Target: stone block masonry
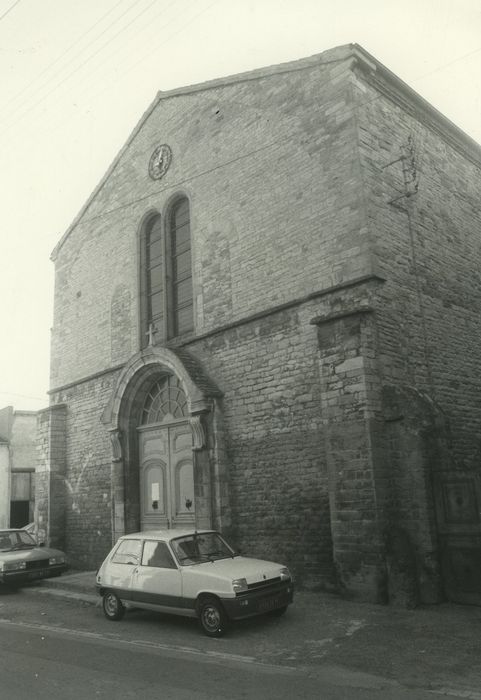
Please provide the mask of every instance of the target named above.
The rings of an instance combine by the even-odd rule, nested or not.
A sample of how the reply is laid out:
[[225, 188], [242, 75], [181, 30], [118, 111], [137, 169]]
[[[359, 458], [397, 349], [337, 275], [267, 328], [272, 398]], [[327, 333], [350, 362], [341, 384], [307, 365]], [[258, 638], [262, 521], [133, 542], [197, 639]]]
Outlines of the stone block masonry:
[[[141, 506], [137, 436], [142, 402], [159, 377], [174, 373], [185, 390], [193, 429], [194, 475], [199, 521], [224, 526], [240, 549], [255, 556], [286, 561], [302, 586], [333, 588], [365, 599], [406, 604], [461, 598], [474, 583], [461, 581], [481, 526], [468, 514], [478, 512], [468, 497], [479, 459], [481, 366], [479, 305], [481, 289], [479, 232], [480, 149], [359, 46], [347, 46], [298, 62], [159, 94], [55, 251], [56, 281], [51, 373], [52, 411], [41, 418], [46, 465], [55, 454], [59, 465], [38, 487], [44, 503], [49, 498], [56, 473], [63, 475], [63, 491], [55, 497], [64, 509], [65, 545], [78, 566], [95, 567], [121, 531], [139, 528]], [[139, 323], [139, 235], [152, 212], [168, 218], [169, 206], [179, 194], [189, 198], [195, 331], [145, 349]], [[148, 161], [159, 143], [171, 146], [171, 166], [160, 181], [148, 178]], [[462, 564], [454, 565], [456, 542], [462, 542]]]

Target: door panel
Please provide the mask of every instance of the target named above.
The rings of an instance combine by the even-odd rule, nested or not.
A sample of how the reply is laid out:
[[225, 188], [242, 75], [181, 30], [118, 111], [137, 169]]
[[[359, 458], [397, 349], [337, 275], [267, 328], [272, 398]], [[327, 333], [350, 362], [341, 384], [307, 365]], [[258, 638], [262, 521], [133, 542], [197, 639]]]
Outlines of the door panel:
[[129, 600], [131, 599], [132, 576], [139, 565], [141, 560], [141, 540], [136, 539], [120, 541], [115, 552], [111, 558], [108, 567], [109, 574], [105, 581], [106, 586], [113, 589], [123, 598]]
[[189, 423], [180, 423], [169, 426], [145, 428], [139, 431], [139, 469], [141, 506], [141, 530], [165, 529], [192, 525], [195, 521], [193, 459], [192, 461], [192, 432]]
[[191, 461], [185, 461], [176, 465], [174, 478], [175, 488], [175, 516], [176, 520], [191, 521], [194, 501], [193, 486], [193, 466]]
[[144, 521], [142, 529], [151, 529], [156, 527], [163, 528], [167, 527], [168, 513], [167, 467], [165, 463], [159, 460], [150, 460], [142, 465], [141, 477], [143, 486], [142, 493], [141, 509]]
[[146, 540], [144, 546], [141, 565], [135, 569], [132, 580], [132, 599], [137, 602], [174, 607], [182, 607], [182, 584], [181, 573], [166, 543]]
[[192, 432], [189, 424], [184, 424], [169, 428], [171, 452], [171, 488], [172, 516], [172, 526], [187, 526], [195, 523], [194, 482], [192, 452]]
[[132, 579], [132, 593], [131, 600], [146, 603], [153, 605], [159, 605], [173, 607], [183, 607], [181, 579], [181, 575], [179, 569], [163, 569], [147, 566], [141, 566], [135, 570]]

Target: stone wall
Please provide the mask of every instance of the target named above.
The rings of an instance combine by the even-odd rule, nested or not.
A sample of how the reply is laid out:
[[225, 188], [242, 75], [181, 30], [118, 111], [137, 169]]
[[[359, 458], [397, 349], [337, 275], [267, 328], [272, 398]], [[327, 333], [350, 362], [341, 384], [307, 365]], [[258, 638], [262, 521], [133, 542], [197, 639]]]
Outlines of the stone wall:
[[[334, 585], [327, 475], [321, 412], [316, 330], [309, 324], [318, 307], [310, 298], [321, 290], [369, 274], [371, 264], [358, 184], [359, 172], [347, 61], [324, 65], [315, 60], [301, 69], [273, 71], [269, 76], [215, 82], [211, 87], [162, 96], [144, 121], [78, 222], [56, 253], [56, 284], [52, 355], [53, 401], [67, 404], [66, 543], [79, 565], [93, 564], [110, 544], [110, 445], [98, 418], [109, 399], [115, 370], [139, 348], [138, 317], [137, 237], [142, 221], [151, 210], [164, 211], [174, 193], [186, 191], [191, 205], [196, 337], [186, 344], [224, 394], [218, 413], [225, 437], [221, 455], [229, 469], [230, 513], [225, 515], [237, 545], [253, 555], [287, 561], [306, 586]], [[160, 185], [147, 177], [148, 160], [159, 139], [172, 147], [173, 163]], [[110, 367], [114, 372], [95, 377]]]
[[[209, 446], [228, 475], [229, 511], [221, 514], [238, 547], [249, 554], [286, 561], [304, 587], [340, 585], [344, 591], [375, 600], [433, 601], [440, 598], [436, 520], [429, 476], [442, 452], [442, 433], [451, 425], [452, 443], [448, 456], [453, 468], [476, 468], [479, 459], [480, 385], [481, 368], [479, 302], [481, 289], [479, 231], [479, 165], [460, 135], [391, 77], [334, 53], [331, 60], [311, 59], [296, 65], [159, 95], [81, 215], [55, 252], [56, 284], [52, 355], [52, 402], [65, 405], [65, 544], [79, 566], [95, 567], [112, 544], [111, 446], [100, 416], [110, 400], [118, 373], [139, 349], [138, 236], [142, 223], [154, 211], [165, 213], [175, 194], [187, 194], [191, 207], [195, 334], [169, 343], [172, 348], [186, 347], [222, 392], [211, 420], [222, 441]], [[160, 183], [148, 179], [148, 157], [159, 143], [169, 143], [173, 154], [171, 167]], [[217, 502], [227, 503], [227, 484], [218, 482]], [[203, 481], [208, 464], [203, 454]]]
[[[209, 376], [214, 377], [223, 395], [213, 415], [216, 439], [221, 443], [218, 458], [228, 467], [230, 510], [224, 517], [227, 532], [245, 554], [288, 562], [305, 587], [334, 586], [327, 476], [320, 404], [316, 330], [309, 322], [319, 307], [313, 302], [281, 311], [189, 344], [188, 350], [198, 358]], [[110, 399], [116, 373], [112, 373], [66, 388], [54, 398], [68, 405], [67, 421], [66, 520], [66, 546], [77, 566], [95, 567], [111, 546], [110, 501], [110, 471], [111, 451], [108, 433], [100, 421], [101, 413]]]
[[[161, 96], [133, 136], [79, 220], [56, 251], [56, 286], [52, 347], [51, 384], [54, 389], [126, 361], [140, 347], [138, 313], [138, 233], [149, 211], [164, 211], [173, 196], [184, 191], [190, 199], [196, 334], [202, 334], [370, 271], [370, 251], [360, 212], [362, 205], [358, 183], [359, 172], [347, 61], [324, 65], [316, 61], [301, 70], [279, 70], [268, 76], [216, 82], [205, 89], [193, 88]], [[148, 177], [148, 159], [160, 140], [172, 146], [172, 166], [159, 184]]]
[[378, 370], [383, 387], [381, 455], [385, 481], [390, 484], [390, 496], [383, 508], [388, 553], [394, 537], [403, 568], [416, 580], [412, 595], [429, 602], [440, 598], [439, 545], [433, 495], [433, 477], [437, 470], [479, 470], [481, 411], [481, 360], [479, 307], [481, 300], [481, 248], [478, 240], [481, 221], [479, 191], [481, 184], [481, 155], [479, 147], [414, 97], [406, 100], [405, 94], [368, 72], [359, 71], [353, 83], [357, 102], [358, 135], [367, 213], [376, 268], [385, 279], [375, 303], [378, 332]]
[[100, 377], [96, 377], [67, 388], [53, 397], [55, 401], [68, 407], [65, 418], [66, 443], [65, 448], [65, 487], [64, 492], [65, 514], [65, 547], [73, 559], [76, 568], [94, 568], [99, 565], [112, 546], [111, 479], [111, 464], [112, 456], [109, 436], [101, 422], [101, 415], [109, 399], [117, 373], [109, 373]]
[[317, 304], [312, 302], [279, 311], [189, 344], [190, 351], [195, 353], [223, 393], [222, 403], [230, 481], [231, 522], [236, 544], [244, 551], [263, 558], [280, 560], [288, 563], [305, 586], [332, 585], [333, 576], [328, 488], [321, 409], [316, 332], [309, 322], [316, 312]]
[[35, 522], [38, 539], [50, 546], [65, 549], [66, 545], [66, 526], [67, 492], [66, 471], [67, 467], [66, 448], [67, 439], [66, 424], [66, 416], [67, 408], [63, 403], [37, 412], [37, 467], [35, 477]]

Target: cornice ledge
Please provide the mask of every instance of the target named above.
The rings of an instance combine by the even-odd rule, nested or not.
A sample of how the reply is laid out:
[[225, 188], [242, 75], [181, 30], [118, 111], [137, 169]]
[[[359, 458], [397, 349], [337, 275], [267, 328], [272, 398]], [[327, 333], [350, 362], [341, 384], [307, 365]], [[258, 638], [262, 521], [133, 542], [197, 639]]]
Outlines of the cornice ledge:
[[359, 315], [371, 314], [375, 313], [375, 308], [371, 306], [367, 305], [349, 309], [343, 311], [326, 313], [325, 315], [321, 315], [313, 318], [310, 322], [311, 325], [319, 325], [336, 320], [340, 320], [347, 317]]

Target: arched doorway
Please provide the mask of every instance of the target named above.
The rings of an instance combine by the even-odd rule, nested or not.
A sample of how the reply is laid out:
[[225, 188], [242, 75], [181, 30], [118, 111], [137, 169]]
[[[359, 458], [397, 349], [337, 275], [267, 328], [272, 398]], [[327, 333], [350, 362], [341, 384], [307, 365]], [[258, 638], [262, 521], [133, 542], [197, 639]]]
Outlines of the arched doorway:
[[178, 378], [170, 374], [164, 374], [154, 381], [149, 389], [142, 408], [140, 424], [138, 428], [140, 514], [141, 530], [183, 527], [195, 524], [195, 509], [192, 429], [189, 420], [187, 397]]
[[144, 529], [179, 527], [217, 528], [228, 532], [230, 525], [229, 490], [220, 391], [205, 373], [197, 359], [184, 350], [151, 345], [132, 357], [119, 375], [101, 419], [110, 437], [112, 449], [111, 482], [112, 542], [124, 534]]

